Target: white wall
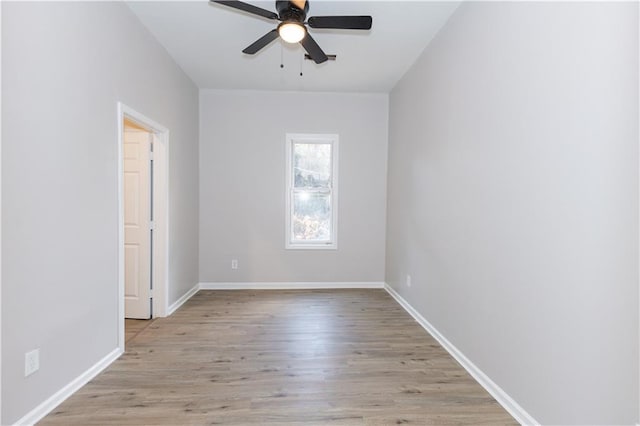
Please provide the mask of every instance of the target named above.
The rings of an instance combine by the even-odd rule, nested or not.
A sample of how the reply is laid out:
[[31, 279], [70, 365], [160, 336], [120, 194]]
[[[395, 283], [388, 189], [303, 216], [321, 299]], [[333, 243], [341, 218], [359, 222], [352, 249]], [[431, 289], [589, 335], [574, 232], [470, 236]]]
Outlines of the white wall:
[[[387, 281], [458, 348], [537, 420], [545, 424], [633, 424], [638, 418], [638, 3], [577, 3], [473, 2], [463, 4], [391, 94], [389, 143]], [[405, 286], [406, 274], [412, 275], [413, 286]]]
[[[316, 94], [260, 92], [201, 91], [200, 202], [200, 282], [369, 282], [384, 281], [385, 212], [388, 96], [379, 94]], [[285, 250], [285, 133], [339, 133], [339, 187], [338, 250]], [[239, 268], [233, 271], [229, 265], [232, 258], [239, 259]]]
[[[170, 304], [197, 283], [198, 165], [198, 90], [124, 4], [107, 2], [33, 3], [2, 2], [2, 149], [2, 389], [3, 425], [16, 421], [117, 347], [118, 242], [117, 167], [117, 101], [121, 101], [171, 130], [169, 154], [170, 206]], [[40, 347], [40, 370], [28, 378], [23, 377], [25, 351]]]

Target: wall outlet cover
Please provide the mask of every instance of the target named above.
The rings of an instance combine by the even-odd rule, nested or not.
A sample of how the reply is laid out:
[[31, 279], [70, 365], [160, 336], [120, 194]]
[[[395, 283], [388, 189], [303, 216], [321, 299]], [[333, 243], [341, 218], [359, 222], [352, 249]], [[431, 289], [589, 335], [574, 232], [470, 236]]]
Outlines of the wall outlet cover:
[[26, 377], [36, 372], [39, 368], [39, 349], [35, 349], [25, 354], [25, 377]]

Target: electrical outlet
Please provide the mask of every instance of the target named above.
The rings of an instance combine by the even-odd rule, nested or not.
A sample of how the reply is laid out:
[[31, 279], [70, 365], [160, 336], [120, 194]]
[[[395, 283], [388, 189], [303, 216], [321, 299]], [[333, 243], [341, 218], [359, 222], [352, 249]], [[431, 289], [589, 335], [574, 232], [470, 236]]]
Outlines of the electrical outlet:
[[411, 287], [412, 283], [411, 281], [411, 277], [412, 276], [408, 275], [406, 277], [406, 285], [409, 287]]
[[231, 262], [231, 269], [238, 269], [238, 260], [236, 259], [232, 259]]
[[25, 377], [26, 377], [36, 372], [39, 368], [39, 349], [35, 349], [25, 354]]

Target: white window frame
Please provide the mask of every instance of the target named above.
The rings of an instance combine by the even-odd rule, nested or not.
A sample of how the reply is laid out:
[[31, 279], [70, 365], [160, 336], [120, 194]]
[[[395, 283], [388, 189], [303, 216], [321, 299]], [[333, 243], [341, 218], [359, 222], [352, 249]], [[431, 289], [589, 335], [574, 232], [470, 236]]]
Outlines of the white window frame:
[[[285, 249], [337, 250], [338, 224], [338, 164], [339, 138], [337, 134], [287, 134], [286, 135], [286, 206]], [[306, 241], [294, 241], [292, 225], [294, 189], [293, 164], [293, 147], [294, 143], [300, 143], [309, 144], [313, 143], [324, 144], [331, 144], [331, 151], [332, 171], [330, 184], [331, 192], [331, 240], [320, 242]]]

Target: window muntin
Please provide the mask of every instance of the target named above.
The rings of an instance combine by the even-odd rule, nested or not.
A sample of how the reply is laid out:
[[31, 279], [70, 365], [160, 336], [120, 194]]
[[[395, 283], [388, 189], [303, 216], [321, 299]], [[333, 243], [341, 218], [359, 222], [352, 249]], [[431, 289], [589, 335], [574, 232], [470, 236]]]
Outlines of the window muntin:
[[287, 225], [286, 248], [293, 249], [298, 248], [333, 249], [337, 248], [336, 240], [337, 228], [337, 190], [336, 186], [337, 158], [337, 135], [287, 135]]

